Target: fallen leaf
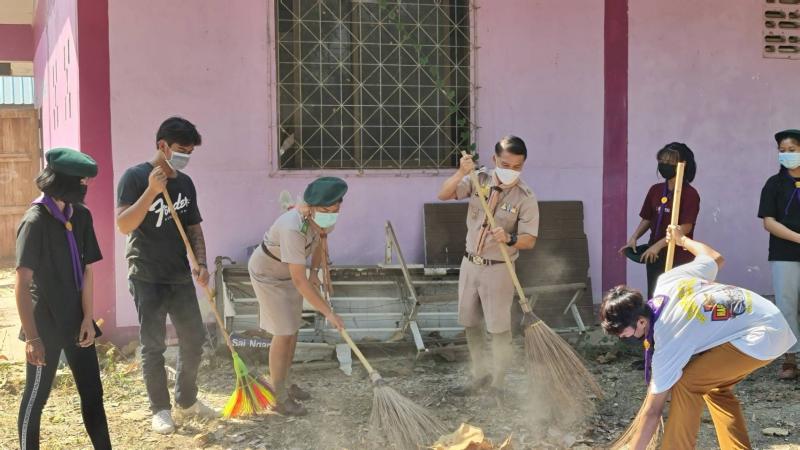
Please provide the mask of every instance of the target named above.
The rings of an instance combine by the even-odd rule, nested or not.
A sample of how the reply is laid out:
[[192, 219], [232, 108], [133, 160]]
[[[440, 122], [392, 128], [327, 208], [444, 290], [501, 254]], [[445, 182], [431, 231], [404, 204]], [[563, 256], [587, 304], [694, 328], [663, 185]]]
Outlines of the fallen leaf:
[[788, 430], [783, 428], [769, 427], [770, 428], [766, 428], [762, 429], [762, 434], [766, 435], [767, 436], [777, 436], [784, 437], [789, 435], [789, 431]]

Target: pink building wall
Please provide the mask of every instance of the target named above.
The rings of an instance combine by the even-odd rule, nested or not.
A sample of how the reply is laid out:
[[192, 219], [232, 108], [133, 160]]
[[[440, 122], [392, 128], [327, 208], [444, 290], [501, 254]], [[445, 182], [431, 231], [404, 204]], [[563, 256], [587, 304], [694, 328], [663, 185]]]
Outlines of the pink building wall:
[[[762, 59], [762, 2], [714, 0], [700, 2], [688, 0], [630, 0], [629, 144], [628, 234], [639, 221], [638, 212], [647, 188], [657, 181], [655, 153], [662, 145], [674, 140], [685, 142], [695, 151], [699, 172], [694, 183], [702, 198], [696, 237], [718, 248], [728, 260], [719, 279], [766, 293], [772, 293], [770, 269], [767, 260], [768, 235], [756, 215], [761, 187], [778, 168], [773, 133], [778, 130], [800, 127], [800, 90], [796, 89], [800, 66], [799, 61]], [[640, 287], [644, 287], [645, 274], [642, 266], [629, 263], [628, 280]]]
[[[415, 263], [423, 260], [422, 202], [434, 201], [441, 181], [452, 173], [434, 174], [383, 172], [362, 176], [349, 172], [280, 173], [272, 170], [272, 154], [276, 148], [273, 74], [274, 47], [271, 3], [253, 0], [230, 2], [223, 8], [211, 0], [162, 2], [149, 0], [133, 2], [109, 2], [111, 107], [115, 181], [130, 166], [149, 159], [154, 151], [155, 130], [163, 119], [176, 113], [196, 122], [204, 141], [187, 171], [196, 182], [210, 256], [227, 255], [243, 261], [246, 246], [256, 244], [280, 211], [277, 199], [283, 189], [297, 195], [314, 176], [333, 174], [346, 177], [351, 186], [336, 233], [330, 237], [334, 263], [373, 264], [383, 260], [383, 224], [387, 219], [393, 222], [406, 257]], [[531, 152], [524, 176], [542, 200], [584, 200], [595, 290], [599, 291], [600, 257], [603, 91], [602, 72], [603, 1], [588, 2], [579, 13], [563, 2], [516, 0], [482, 5], [477, 14], [477, 59], [479, 148], [484, 160], [489, 160], [496, 139], [513, 132], [525, 138]], [[117, 325], [136, 326], [135, 308], [127, 290], [124, 236], [116, 235]], [[563, 33], [564, 29], [577, 26], [581, 33]]]

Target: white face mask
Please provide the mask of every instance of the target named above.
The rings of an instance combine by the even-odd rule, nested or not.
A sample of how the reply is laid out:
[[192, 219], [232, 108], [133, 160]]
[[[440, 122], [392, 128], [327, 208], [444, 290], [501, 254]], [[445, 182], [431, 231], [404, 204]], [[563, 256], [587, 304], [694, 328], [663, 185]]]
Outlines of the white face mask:
[[517, 180], [521, 172], [510, 169], [506, 169], [498, 167], [494, 171], [494, 172], [500, 182], [504, 185], [509, 185], [514, 184]]
[[314, 214], [313, 220], [319, 227], [324, 229], [332, 227], [336, 222], [338, 217], [338, 213], [333, 213], [317, 211]]
[[778, 160], [781, 165], [788, 169], [794, 169], [800, 166], [800, 153], [794, 152], [783, 152], [778, 154]]
[[190, 155], [173, 151], [172, 156], [168, 161], [171, 167], [176, 170], [183, 170], [188, 164], [190, 159]]

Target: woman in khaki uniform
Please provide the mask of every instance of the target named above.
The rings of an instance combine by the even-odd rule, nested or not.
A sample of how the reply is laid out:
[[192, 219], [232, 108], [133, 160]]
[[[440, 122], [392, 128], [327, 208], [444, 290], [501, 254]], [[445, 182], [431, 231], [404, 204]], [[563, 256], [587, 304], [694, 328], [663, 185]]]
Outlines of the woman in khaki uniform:
[[[302, 322], [302, 307], [304, 298], [339, 330], [343, 328], [342, 319], [332, 311], [331, 307], [320, 295], [320, 283], [316, 272], [328, 260], [326, 239], [336, 220], [347, 186], [342, 179], [334, 177], [322, 177], [309, 184], [304, 193], [304, 204], [281, 215], [273, 224], [249, 260], [248, 269], [260, 307], [260, 327], [273, 335], [269, 353], [269, 369], [277, 400], [276, 412], [289, 415], [304, 415], [307, 410], [296, 400], [309, 400], [311, 395], [287, 381], [297, 341], [297, 334]], [[310, 276], [306, 274], [308, 256], [312, 256]], [[329, 284], [329, 275], [324, 281]]]

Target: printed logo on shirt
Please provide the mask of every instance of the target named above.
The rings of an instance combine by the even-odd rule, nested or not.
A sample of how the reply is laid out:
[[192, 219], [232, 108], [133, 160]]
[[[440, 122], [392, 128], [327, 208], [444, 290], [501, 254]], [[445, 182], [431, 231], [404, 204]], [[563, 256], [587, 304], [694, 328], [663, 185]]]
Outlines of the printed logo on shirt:
[[[149, 211], [157, 214], [156, 228], [160, 228], [165, 220], [173, 220], [166, 202], [163, 197], [159, 197], [150, 205]], [[178, 214], [188, 207], [191, 201], [180, 193], [175, 201], [173, 206]]]
[[703, 308], [704, 312], [709, 313], [712, 321], [724, 321], [732, 319], [744, 314], [748, 314], [752, 312], [752, 300], [748, 292], [732, 286], [726, 286], [717, 294], [725, 300], [719, 301], [714, 299], [712, 295], [705, 294], [705, 299], [703, 303]]

